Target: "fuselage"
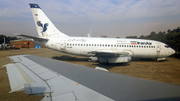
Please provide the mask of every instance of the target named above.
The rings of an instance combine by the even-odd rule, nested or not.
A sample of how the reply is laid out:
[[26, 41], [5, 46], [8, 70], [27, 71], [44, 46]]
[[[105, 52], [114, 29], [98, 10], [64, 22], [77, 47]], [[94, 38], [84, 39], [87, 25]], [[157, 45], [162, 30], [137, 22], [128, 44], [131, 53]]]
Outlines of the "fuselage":
[[161, 42], [151, 40], [133, 39], [113, 38], [106, 38], [86, 37], [71, 37], [59, 31], [45, 14], [37, 4], [30, 4], [30, 5], [35, 23], [39, 37], [35, 37], [24, 35], [20, 35], [23, 36], [33, 38], [35, 43], [49, 48], [52, 49], [71, 54], [80, 55], [91, 57], [91, 60], [95, 60], [96, 57], [100, 62], [101, 63], [124, 63], [129, 62], [131, 61], [131, 57], [136, 58], [163, 58], [175, 53], [175, 51], [167, 46], [167, 45]]
[[51, 36], [47, 42], [41, 42], [35, 41], [35, 43], [36, 43], [49, 48], [63, 52], [78, 55], [89, 56], [93, 56], [92, 51], [104, 52], [115, 53], [120, 53], [125, 52], [129, 53], [130, 56], [134, 58], [160, 58], [170, 56], [170, 55], [175, 53], [176, 52], [165, 44], [161, 42], [152, 40], [136, 39], [132, 39], [114, 38], [102, 38], [84, 37], [69, 37], [51, 38]]

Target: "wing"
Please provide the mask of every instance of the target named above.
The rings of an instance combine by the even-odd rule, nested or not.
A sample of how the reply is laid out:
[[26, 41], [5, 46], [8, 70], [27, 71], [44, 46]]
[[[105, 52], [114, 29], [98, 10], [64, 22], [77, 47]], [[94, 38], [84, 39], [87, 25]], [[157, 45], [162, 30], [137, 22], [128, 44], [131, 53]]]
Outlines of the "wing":
[[108, 51], [92, 51], [91, 54], [94, 54], [94, 57], [98, 57], [107, 56], [119, 56], [123, 55], [124, 56], [128, 56], [130, 54], [127, 52], [114, 52], [110, 51], [112, 52]]
[[123, 49], [122, 51], [118, 51], [114, 49], [115, 50], [111, 49], [113, 50], [103, 50], [93, 51], [89, 53], [90, 55], [91, 53], [92, 57], [90, 57], [91, 61], [99, 61], [101, 63], [126, 63], [131, 61], [131, 57], [128, 52], [123, 52]]
[[149, 80], [141, 79], [123, 75], [97, 70], [83, 66], [73, 64], [41, 57], [28, 55], [19, 55], [17, 56], [11, 56], [10, 58], [13, 63], [6, 65], [8, 75], [11, 87], [11, 92], [20, 91], [24, 89], [26, 94], [41, 95], [45, 97], [41, 100], [58, 101], [62, 101], [60, 100], [67, 101], [110, 101], [114, 100], [118, 101], [141, 100], [180, 100], [180, 85], [175, 85], [159, 82]]

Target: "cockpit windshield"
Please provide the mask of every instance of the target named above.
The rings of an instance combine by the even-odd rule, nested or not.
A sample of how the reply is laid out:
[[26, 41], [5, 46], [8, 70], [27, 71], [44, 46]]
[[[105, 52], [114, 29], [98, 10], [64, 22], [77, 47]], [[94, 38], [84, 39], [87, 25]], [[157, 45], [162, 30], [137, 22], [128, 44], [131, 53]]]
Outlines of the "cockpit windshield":
[[163, 47], [170, 48], [168, 47], [170, 46], [166, 45]]

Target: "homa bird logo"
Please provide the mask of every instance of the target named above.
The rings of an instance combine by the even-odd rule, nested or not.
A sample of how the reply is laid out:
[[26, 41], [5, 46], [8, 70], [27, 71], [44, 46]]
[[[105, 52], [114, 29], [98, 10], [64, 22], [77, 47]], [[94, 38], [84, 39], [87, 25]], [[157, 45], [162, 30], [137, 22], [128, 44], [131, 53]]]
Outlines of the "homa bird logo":
[[135, 41], [131, 41], [129, 42], [133, 45], [152, 45], [152, 43], [150, 42], [141, 42]]
[[39, 21], [38, 20], [37, 25], [43, 28], [42, 33], [41, 31], [42, 35], [44, 31], [45, 32], [47, 29], [48, 23], [45, 23], [43, 27], [43, 24]]

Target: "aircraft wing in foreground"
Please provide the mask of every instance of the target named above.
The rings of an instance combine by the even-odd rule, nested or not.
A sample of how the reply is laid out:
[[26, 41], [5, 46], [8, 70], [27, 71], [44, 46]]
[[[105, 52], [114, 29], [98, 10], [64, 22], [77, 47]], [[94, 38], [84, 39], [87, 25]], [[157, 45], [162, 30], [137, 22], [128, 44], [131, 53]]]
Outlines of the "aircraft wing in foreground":
[[10, 93], [25, 90], [25, 93], [31, 95], [41, 95], [45, 97], [41, 100], [44, 101], [85, 101], [114, 101], [112, 100], [120, 101], [143, 100], [159, 100], [157, 101], [164, 100], [180, 100], [180, 86], [166, 83], [137, 78], [108, 72], [97, 70], [83, 66], [73, 64], [65, 62], [55, 60], [41, 57], [29, 55], [18, 55], [16, 56], [11, 56], [12, 63], [5, 65], [7, 69], [7, 73], [9, 78], [11, 89]]

